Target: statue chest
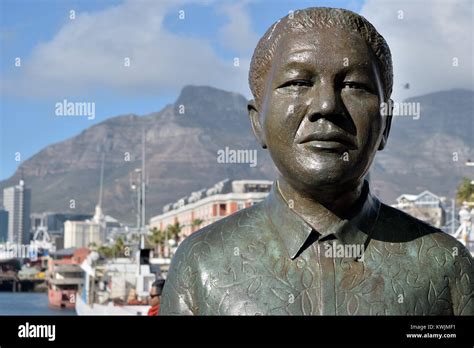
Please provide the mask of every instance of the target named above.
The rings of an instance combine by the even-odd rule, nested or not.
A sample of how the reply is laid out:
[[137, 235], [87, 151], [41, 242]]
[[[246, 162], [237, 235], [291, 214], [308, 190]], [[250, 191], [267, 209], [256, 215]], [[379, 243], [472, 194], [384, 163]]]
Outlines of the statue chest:
[[404, 253], [400, 254], [389, 252], [388, 248], [374, 248], [366, 250], [363, 259], [358, 261], [352, 257], [324, 256], [322, 245], [316, 244], [293, 260], [273, 248], [271, 253], [263, 252], [253, 255], [244, 253], [230, 257], [211, 267], [212, 271], [202, 270], [200, 277], [201, 286], [196, 293], [197, 314], [234, 315], [444, 315], [453, 314], [447, 278]]

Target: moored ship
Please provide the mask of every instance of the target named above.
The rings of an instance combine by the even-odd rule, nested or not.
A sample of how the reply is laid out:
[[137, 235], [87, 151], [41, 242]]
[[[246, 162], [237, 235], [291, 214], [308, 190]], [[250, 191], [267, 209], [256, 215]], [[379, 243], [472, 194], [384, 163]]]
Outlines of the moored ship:
[[58, 251], [58, 252], [51, 254], [51, 258], [48, 263], [47, 281], [48, 283], [48, 298], [50, 307], [65, 308], [75, 308], [76, 297], [76, 293], [81, 290], [84, 283], [83, 272], [80, 266], [89, 253], [88, 248], [79, 248], [77, 249], [71, 248]]
[[171, 259], [151, 259], [151, 249], [138, 249], [134, 258], [117, 258], [110, 260], [101, 260], [98, 253], [92, 252], [84, 261], [81, 266], [84, 273], [84, 285], [77, 295], [75, 308], [78, 315], [146, 315], [149, 309], [148, 298], [151, 285], [155, 280], [163, 276], [161, 270], [168, 267]]

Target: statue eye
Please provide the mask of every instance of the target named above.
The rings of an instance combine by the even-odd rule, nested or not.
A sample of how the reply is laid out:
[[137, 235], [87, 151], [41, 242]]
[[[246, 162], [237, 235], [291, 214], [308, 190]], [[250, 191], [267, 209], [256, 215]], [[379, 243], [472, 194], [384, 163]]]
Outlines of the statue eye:
[[312, 81], [308, 80], [300, 79], [295, 79], [297, 80], [293, 80], [286, 82], [277, 88], [294, 87], [292, 88], [299, 87], [312, 87], [313, 85]]
[[348, 81], [343, 83], [343, 88], [352, 89], [356, 89], [363, 90], [371, 92], [371, 89], [366, 84], [357, 82]]

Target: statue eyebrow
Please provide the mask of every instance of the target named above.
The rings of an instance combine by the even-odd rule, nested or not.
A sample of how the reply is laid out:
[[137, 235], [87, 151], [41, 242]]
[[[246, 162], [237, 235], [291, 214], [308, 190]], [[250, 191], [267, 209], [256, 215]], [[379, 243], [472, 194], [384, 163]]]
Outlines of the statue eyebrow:
[[[312, 50], [307, 48], [303, 48], [298, 50], [292, 51], [291, 53], [280, 66], [277, 67], [277, 69], [283, 72], [290, 69], [305, 71], [318, 71], [318, 65], [316, 61], [313, 57]], [[356, 64], [349, 63], [348, 67], [343, 65], [344, 62], [341, 59], [341, 69], [337, 72], [338, 76], [340, 74], [348, 75], [347, 74], [361, 74], [367, 75], [371, 80], [373, 77], [373, 72], [370, 65], [363, 61]]]
[[[292, 69], [297, 70], [309, 71], [313, 71], [317, 72], [318, 68], [318, 64], [313, 60], [290, 60], [283, 63], [279, 68], [280, 71], [284, 71]], [[345, 66], [344, 67], [341, 62], [341, 67], [337, 73], [340, 74], [353, 74], [357, 73], [372, 76], [372, 71], [365, 64], [361, 64]]]
[[364, 64], [358, 64], [356, 65], [352, 65], [345, 67], [344, 67], [348, 74], [349, 73], [354, 73], [358, 72], [371, 73], [371, 70]]
[[[286, 59], [280, 66], [279, 68], [282, 69], [294, 68], [297, 69], [304, 69], [313, 68], [314, 70], [315, 64], [314, 59], [311, 59], [311, 54], [309, 54], [311, 52], [306, 51], [302, 51], [298, 54], [293, 54]], [[303, 54], [301, 54], [305, 52], [308, 54]], [[304, 58], [306, 59], [301, 59]]]
[[353, 65], [349, 66], [342, 70], [346, 75], [351, 74], [362, 74], [363, 76], [367, 76], [370, 79], [374, 78], [372, 69], [370, 69], [370, 67], [365, 64], [356, 64], [358, 65]]
[[284, 63], [280, 67], [280, 69], [284, 69], [285, 70], [290, 69], [303, 70], [314, 69], [315, 67], [314, 63], [310, 62], [292, 61]]

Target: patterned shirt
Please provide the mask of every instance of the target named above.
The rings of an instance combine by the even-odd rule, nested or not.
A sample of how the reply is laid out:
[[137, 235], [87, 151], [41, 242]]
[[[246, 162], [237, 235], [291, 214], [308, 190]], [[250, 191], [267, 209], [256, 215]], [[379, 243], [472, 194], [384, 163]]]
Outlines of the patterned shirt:
[[294, 211], [280, 192], [277, 181], [266, 200], [203, 228], [183, 241], [174, 256], [163, 292], [160, 315], [474, 315], [474, 263], [470, 252], [460, 243], [448, 234], [383, 203], [370, 194], [367, 182], [364, 187], [360, 211], [350, 220], [341, 219], [326, 209], [309, 223]]

